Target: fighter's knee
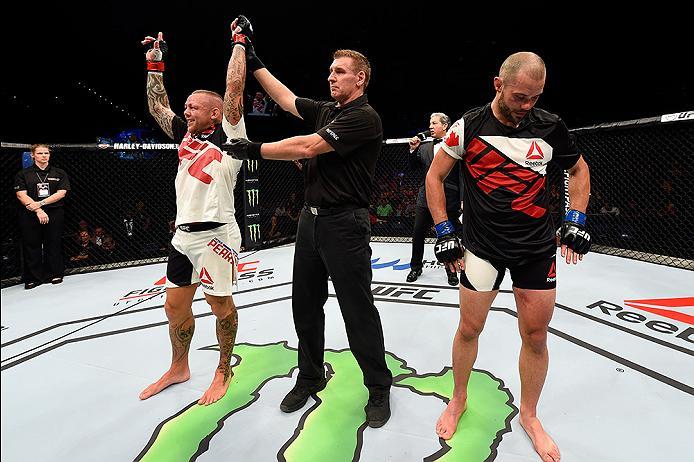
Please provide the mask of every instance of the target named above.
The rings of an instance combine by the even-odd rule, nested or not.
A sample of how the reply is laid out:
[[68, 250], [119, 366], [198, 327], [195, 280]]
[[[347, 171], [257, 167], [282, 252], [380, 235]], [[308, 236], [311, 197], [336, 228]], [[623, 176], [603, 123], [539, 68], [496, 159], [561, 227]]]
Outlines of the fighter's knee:
[[479, 337], [481, 333], [483, 328], [483, 324], [479, 325], [474, 323], [466, 322], [461, 321], [458, 326], [457, 333], [460, 339], [466, 342], [472, 341]]
[[168, 301], [166, 301], [164, 306], [165, 312], [167, 319], [172, 320], [170, 319], [175, 319], [181, 316], [182, 312], [182, 309], [174, 304]]
[[211, 310], [214, 315], [219, 319], [225, 319], [232, 314], [236, 313], [236, 307], [231, 299], [227, 299], [229, 300], [217, 301], [210, 303]]
[[543, 329], [539, 329], [530, 331], [521, 332], [522, 341], [525, 346], [530, 348], [533, 352], [537, 353], [541, 353], [546, 349], [547, 343], [547, 330]]

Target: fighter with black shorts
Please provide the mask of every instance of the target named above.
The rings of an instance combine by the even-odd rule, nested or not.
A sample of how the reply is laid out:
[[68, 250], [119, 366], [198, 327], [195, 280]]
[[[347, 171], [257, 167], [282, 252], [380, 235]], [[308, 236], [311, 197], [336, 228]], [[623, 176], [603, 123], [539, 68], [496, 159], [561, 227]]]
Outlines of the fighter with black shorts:
[[[556, 297], [556, 239], [548, 209], [546, 193], [546, 168], [551, 161], [568, 170], [570, 207], [561, 229], [562, 255], [568, 263], [577, 263], [590, 248], [590, 237], [585, 228], [590, 182], [589, 170], [566, 127], [559, 117], [534, 107], [544, 88], [546, 73], [544, 61], [534, 53], [520, 52], [507, 57], [494, 80], [495, 97], [491, 104], [468, 112], [450, 128], [443, 145], [436, 154], [427, 176], [427, 200], [434, 220], [438, 238], [435, 247], [436, 259], [461, 270], [460, 303], [460, 319], [453, 344], [454, 393], [436, 425], [437, 435], [449, 440], [456, 431], [458, 420], [467, 407], [467, 385], [477, 354], [478, 339], [506, 270], [510, 269], [522, 343], [519, 364], [521, 387], [520, 422], [543, 461], [559, 461], [560, 457], [558, 446], [543, 428], [537, 416], [537, 407], [548, 369], [547, 333]], [[452, 166], [460, 162], [464, 186], [463, 249], [446, 214], [442, 183]]]

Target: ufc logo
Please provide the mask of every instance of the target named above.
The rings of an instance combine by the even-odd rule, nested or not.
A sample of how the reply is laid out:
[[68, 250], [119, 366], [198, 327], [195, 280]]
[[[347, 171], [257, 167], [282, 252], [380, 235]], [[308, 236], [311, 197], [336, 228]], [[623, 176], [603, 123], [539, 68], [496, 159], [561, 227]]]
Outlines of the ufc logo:
[[567, 231], [567, 235], [574, 235], [578, 238], [581, 238], [587, 241], [590, 241], [590, 234], [585, 230], [581, 230], [577, 228], [572, 226]]
[[221, 152], [217, 149], [209, 148], [192, 163], [188, 169], [189, 174], [206, 184], [210, 184], [214, 178], [202, 170], [214, 161], [221, 162], [222, 158]]
[[455, 240], [451, 240], [446, 242], [438, 243], [435, 246], [435, 253], [439, 253], [443, 252], [447, 250], [451, 250], [456, 247], [455, 246]]

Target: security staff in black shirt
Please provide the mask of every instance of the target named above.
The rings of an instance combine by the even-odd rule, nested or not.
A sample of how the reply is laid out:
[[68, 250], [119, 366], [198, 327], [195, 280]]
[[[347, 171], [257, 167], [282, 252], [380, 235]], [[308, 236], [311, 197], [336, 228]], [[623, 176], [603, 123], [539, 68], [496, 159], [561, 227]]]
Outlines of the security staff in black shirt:
[[63, 170], [49, 165], [50, 153], [49, 146], [42, 144], [36, 144], [31, 146], [31, 155], [35, 162], [32, 166], [17, 173], [14, 188], [18, 199], [24, 208], [19, 211], [19, 224], [23, 247], [23, 278], [26, 289], [31, 289], [45, 281], [50, 281], [54, 284], [62, 283], [64, 273], [64, 265], [62, 253], [62, 239], [64, 223], [64, 213], [63, 204], [65, 195], [70, 188], [68, 176]]
[[393, 377], [386, 364], [383, 331], [371, 291], [370, 228], [368, 209], [377, 159], [382, 145], [382, 127], [380, 117], [369, 104], [364, 92], [370, 78], [370, 64], [363, 54], [350, 50], [339, 50], [334, 53], [328, 81], [332, 98], [337, 102], [320, 102], [297, 97], [265, 68], [254, 53], [247, 50], [248, 65], [263, 88], [283, 109], [304, 120], [317, 133], [295, 137], [272, 143], [253, 143], [241, 139], [231, 140], [227, 149], [238, 158], [291, 160], [308, 159], [303, 169], [305, 181], [305, 205], [299, 220], [294, 257], [292, 299], [293, 316], [299, 341], [299, 374], [296, 385], [283, 400], [280, 407], [283, 412], [292, 412], [303, 407], [310, 395], [327, 386], [323, 362], [324, 338], [324, 305], [328, 296], [328, 276], [332, 280], [345, 324], [350, 347], [364, 375], [364, 382], [369, 391], [369, 399], [365, 408], [367, 424], [371, 427], [382, 427], [390, 417], [389, 393]]

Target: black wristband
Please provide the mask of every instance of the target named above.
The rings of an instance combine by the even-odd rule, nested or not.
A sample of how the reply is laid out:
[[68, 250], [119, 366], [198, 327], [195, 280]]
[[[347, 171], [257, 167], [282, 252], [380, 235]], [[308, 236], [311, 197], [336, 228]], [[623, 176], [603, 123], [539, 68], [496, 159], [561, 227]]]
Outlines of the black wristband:
[[249, 56], [247, 52], [247, 66], [248, 70], [252, 73], [260, 69], [262, 69], [266, 67], [262, 61], [253, 53]]
[[250, 142], [247, 149], [248, 157], [248, 159], [255, 160], [260, 159], [262, 158], [261, 153], [261, 147], [262, 143], [254, 142]]

